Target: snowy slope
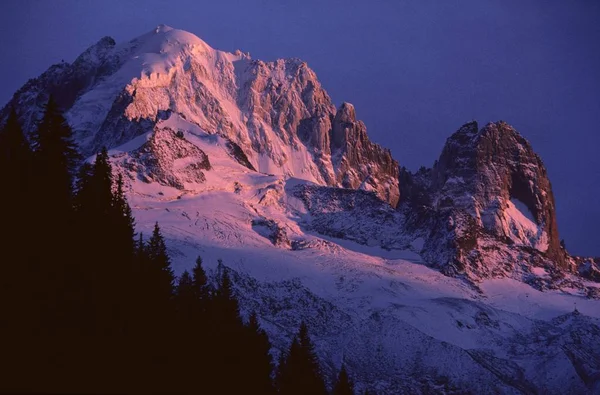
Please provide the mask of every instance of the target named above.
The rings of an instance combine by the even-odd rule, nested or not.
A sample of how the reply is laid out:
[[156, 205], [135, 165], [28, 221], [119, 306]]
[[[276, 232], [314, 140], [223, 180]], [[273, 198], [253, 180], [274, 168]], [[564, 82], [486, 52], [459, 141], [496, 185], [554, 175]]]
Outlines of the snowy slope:
[[[186, 183], [184, 189], [177, 189], [160, 181], [142, 180], [129, 164], [149, 137], [144, 137], [110, 151], [117, 171], [126, 174], [139, 231], [149, 234], [155, 221], [159, 222], [168, 240], [176, 274], [191, 268], [197, 255], [201, 255], [212, 274], [219, 258], [232, 270], [244, 313], [257, 310], [277, 349], [284, 349], [302, 319], [308, 322], [313, 332], [320, 356], [328, 374], [333, 375], [343, 358], [361, 387], [377, 388], [384, 393], [442, 391], [452, 392], [452, 388], [481, 393], [587, 393], [597, 381], [595, 367], [585, 367], [592, 372], [582, 373], [582, 354], [600, 357], [599, 301], [586, 298], [574, 289], [540, 291], [522, 282], [507, 278], [484, 280], [478, 287], [459, 278], [448, 277], [424, 265], [418, 253], [423, 242], [402, 233], [403, 215], [382, 203], [378, 207], [370, 201], [376, 197], [366, 192], [322, 187], [301, 179], [255, 172], [240, 164], [228, 149], [225, 138], [207, 133], [176, 114], [157, 124], [156, 131], [169, 131], [175, 139], [161, 141], [165, 146], [174, 147], [173, 141], [183, 138], [205, 154], [211, 165], [202, 183]], [[542, 269], [532, 270], [531, 276], [543, 278], [549, 275]], [[515, 218], [527, 225], [522, 213]], [[179, 156], [179, 151], [169, 151], [169, 155]], [[573, 314], [576, 305], [579, 314]]]

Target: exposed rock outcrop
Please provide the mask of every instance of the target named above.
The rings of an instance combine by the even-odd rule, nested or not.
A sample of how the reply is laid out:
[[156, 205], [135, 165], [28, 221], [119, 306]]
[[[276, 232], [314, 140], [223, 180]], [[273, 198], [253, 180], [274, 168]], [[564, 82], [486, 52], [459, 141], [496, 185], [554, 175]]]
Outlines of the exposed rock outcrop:
[[347, 188], [375, 191], [379, 197], [388, 202], [395, 208], [399, 200], [400, 194], [398, 183], [399, 177], [398, 162], [392, 158], [391, 152], [370, 141], [367, 135], [365, 124], [361, 121], [357, 121], [354, 106], [344, 102], [336, 114], [333, 123], [331, 141], [332, 160], [336, 174], [338, 184]]
[[160, 128], [155, 131], [146, 143], [123, 158], [122, 166], [128, 170], [136, 173], [139, 179], [145, 182], [155, 181], [184, 191], [187, 185], [203, 183], [206, 179], [204, 172], [212, 168], [208, 157], [203, 151], [169, 128]]
[[31, 132], [41, 117], [42, 111], [51, 94], [59, 106], [64, 109], [70, 109], [79, 97], [93, 86], [97, 81], [115, 71], [119, 65], [112, 53], [116, 44], [113, 38], [107, 36], [101, 39], [85, 51], [72, 63], [62, 62], [53, 65], [37, 78], [31, 79], [17, 91], [14, 94], [10, 102], [0, 112], [0, 120], [5, 119], [11, 106], [19, 109], [18, 113], [22, 127], [27, 132]]
[[518, 244], [533, 247], [546, 254], [559, 264], [564, 265], [564, 253], [560, 246], [556, 221], [554, 198], [546, 170], [541, 160], [526, 140], [509, 125], [502, 121], [495, 123], [490, 123], [478, 132], [476, 122], [466, 124], [448, 139], [439, 160], [432, 170], [432, 186], [437, 193], [436, 206], [450, 205], [468, 212], [476, 219], [476, 224], [491, 232], [495, 236], [507, 238]]
[[464, 125], [448, 139], [440, 157], [431, 170], [423, 168], [413, 175], [402, 168], [400, 176], [404, 206], [408, 227], [426, 239], [422, 253], [425, 259], [449, 274], [470, 272], [473, 277], [487, 277], [526, 270], [520, 265], [531, 266], [555, 265], [563, 269], [570, 269], [566, 252], [560, 245], [557, 228], [553, 193], [544, 165], [529, 143], [509, 125], [503, 122], [491, 123], [479, 130], [476, 121]]

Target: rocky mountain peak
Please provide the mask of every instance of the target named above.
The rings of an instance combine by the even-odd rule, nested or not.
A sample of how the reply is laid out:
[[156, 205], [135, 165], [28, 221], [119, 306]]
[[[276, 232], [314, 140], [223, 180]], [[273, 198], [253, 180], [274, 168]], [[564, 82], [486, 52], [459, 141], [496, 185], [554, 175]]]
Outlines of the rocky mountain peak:
[[[557, 228], [554, 199], [550, 182], [544, 165], [527, 140], [505, 121], [489, 123], [479, 130], [476, 121], [464, 125], [448, 139], [438, 160], [431, 171], [421, 171], [415, 175], [403, 171], [402, 178], [406, 185], [402, 188], [409, 204], [424, 204], [430, 208], [422, 212], [429, 220], [421, 218], [415, 219], [415, 223], [438, 228], [431, 236], [435, 246], [435, 259], [445, 255], [455, 262], [454, 266], [462, 270], [470, 265], [480, 274], [486, 272], [485, 267], [506, 259], [509, 254], [515, 254], [512, 260], [548, 259], [563, 269], [567, 269], [566, 252], [561, 247]], [[499, 248], [506, 251], [502, 260], [491, 253]], [[450, 254], [437, 250], [445, 243]], [[513, 267], [515, 263], [506, 261], [508, 267]], [[449, 224], [446, 231], [442, 231], [444, 224]], [[431, 217], [438, 224], [432, 226]], [[493, 250], [488, 249], [490, 244], [495, 246]], [[530, 258], [522, 258], [531, 254]]]
[[336, 122], [341, 123], [352, 123], [356, 122], [356, 114], [354, 106], [350, 103], [344, 102], [337, 111], [336, 116]]
[[115, 47], [116, 43], [114, 39], [109, 36], [105, 36], [97, 42], [91, 46], [85, 51], [75, 60], [74, 64], [93, 63], [99, 61], [103, 61], [113, 48]]
[[399, 176], [398, 162], [392, 158], [391, 152], [372, 142], [368, 138], [365, 124], [361, 121], [357, 121], [354, 106], [348, 103], [343, 103], [337, 112], [333, 121], [331, 136], [331, 144], [332, 160], [338, 183], [345, 188], [360, 189], [372, 191], [395, 207], [399, 201], [400, 193], [398, 184]]
[[556, 220], [554, 199], [550, 182], [544, 165], [527, 140], [506, 122], [489, 123], [476, 133], [476, 124], [472, 123], [466, 124], [449, 139], [434, 170], [434, 184], [440, 191], [442, 198], [438, 203], [443, 204], [451, 200], [454, 206], [468, 211], [482, 227], [496, 235], [508, 238], [516, 243], [533, 247], [548, 254], [552, 259], [562, 264], [564, 254], [560, 248]]
[[281, 59], [270, 62], [254, 60], [240, 51], [231, 53], [214, 49], [193, 34], [161, 24], [149, 32], [119, 45], [110, 37], [103, 38], [80, 55], [73, 63], [51, 68], [39, 78], [31, 81], [18, 92], [6, 108], [13, 105], [19, 109], [26, 130], [31, 130], [50, 93], [56, 97], [74, 131], [81, 149], [85, 155], [92, 155], [102, 147], [114, 148], [155, 129], [156, 124], [173, 113], [210, 134], [218, 134], [237, 146], [245, 159], [244, 166], [263, 173], [284, 175], [303, 179], [323, 185], [359, 188], [376, 192], [380, 198], [395, 206], [398, 200], [397, 165], [388, 151], [369, 141], [364, 124], [357, 120], [353, 106], [344, 102], [338, 112], [312, 69], [301, 59]]

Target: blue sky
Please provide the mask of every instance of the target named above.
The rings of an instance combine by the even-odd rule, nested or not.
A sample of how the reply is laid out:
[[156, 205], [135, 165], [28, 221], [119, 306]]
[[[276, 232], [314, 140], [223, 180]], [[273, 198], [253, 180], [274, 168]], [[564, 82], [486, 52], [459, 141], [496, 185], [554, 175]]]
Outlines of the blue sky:
[[465, 122], [475, 119], [482, 125], [490, 121], [505, 120], [529, 139], [547, 167], [556, 198], [559, 231], [571, 253], [600, 255], [600, 22], [600, 2], [591, 0], [555, 1], [431, 1], [427, 0], [403, 1], [175, 1], [5, 0], [0, 3], [0, 103], [4, 104], [22, 84], [62, 59], [69, 61], [103, 36], [110, 35], [120, 42], [136, 37], [162, 23], [194, 33], [215, 48], [231, 51], [239, 48], [256, 58], [270, 60], [285, 57], [298, 57], [309, 63], [336, 104], [346, 101], [355, 104], [358, 117], [364, 121], [373, 140], [391, 149], [395, 158], [410, 169], [431, 165], [439, 155], [446, 138]]

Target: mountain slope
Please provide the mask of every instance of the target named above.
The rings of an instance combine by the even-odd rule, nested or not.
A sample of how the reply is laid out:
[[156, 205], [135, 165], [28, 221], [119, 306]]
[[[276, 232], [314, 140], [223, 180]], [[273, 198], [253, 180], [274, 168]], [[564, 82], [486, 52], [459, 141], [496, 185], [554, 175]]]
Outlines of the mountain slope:
[[[155, 221], [159, 221], [167, 237], [177, 273], [190, 268], [197, 254], [201, 255], [211, 271], [216, 270], [216, 261], [221, 258], [235, 272], [234, 281], [245, 313], [256, 310], [278, 349], [284, 349], [302, 319], [307, 321], [313, 330], [320, 357], [329, 375], [333, 377], [343, 358], [361, 385], [379, 389], [382, 393], [442, 391], [452, 392], [452, 387], [475, 393], [584, 393], [595, 385], [597, 368], [586, 365], [587, 357], [597, 358], [599, 350], [585, 351], [598, 340], [598, 301], [586, 298], [586, 289], [596, 289], [598, 285], [569, 274], [561, 284], [551, 281], [551, 273], [541, 268], [524, 266], [517, 281], [509, 278], [483, 279], [475, 285], [458, 277], [448, 277], [423, 265], [426, 242], [419, 241], [408, 228], [409, 214], [393, 209], [370, 192], [320, 186], [304, 180], [254, 172], [238, 163], [228, 150], [224, 138], [210, 134], [177, 116], [158, 123], [155, 135], [168, 132], [173, 140], [183, 138], [208, 156], [211, 165], [203, 182], [186, 184], [186, 193], [160, 180], [143, 180], [126, 165], [133, 160], [131, 150], [112, 149], [113, 162], [129, 181], [131, 202], [141, 231], [149, 232]], [[543, 284], [558, 284], [558, 289], [541, 291]], [[574, 302], [580, 314], [572, 315]], [[586, 343], [577, 343], [582, 335]]]

